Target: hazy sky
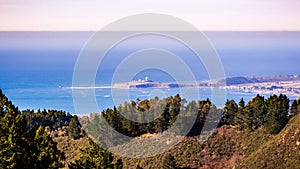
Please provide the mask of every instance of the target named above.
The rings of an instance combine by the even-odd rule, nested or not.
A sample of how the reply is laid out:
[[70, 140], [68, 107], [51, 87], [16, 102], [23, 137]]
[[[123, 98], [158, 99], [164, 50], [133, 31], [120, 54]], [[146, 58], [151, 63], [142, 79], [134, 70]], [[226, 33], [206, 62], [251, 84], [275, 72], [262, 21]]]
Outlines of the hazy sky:
[[155, 0], [113, 0], [109, 1], [93, 0], [0, 0], [0, 30], [98, 30], [107, 24], [126, 16], [143, 13], [159, 13], [172, 15], [185, 20], [196, 26], [199, 30], [300, 30], [300, 0], [190, 0], [186, 1], [178, 0], [165, 0], [161, 1]]

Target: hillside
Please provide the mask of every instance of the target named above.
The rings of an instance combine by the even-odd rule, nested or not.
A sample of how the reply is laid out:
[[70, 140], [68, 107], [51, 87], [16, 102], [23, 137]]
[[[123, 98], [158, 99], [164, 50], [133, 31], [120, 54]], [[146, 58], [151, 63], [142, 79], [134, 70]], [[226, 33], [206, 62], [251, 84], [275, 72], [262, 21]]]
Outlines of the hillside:
[[73, 162], [78, 159], [82, 156], [82, 153], [80, 149], [84, 149], [84, 148], [88, 147], [88, 138], [89, 137], [85, 136], [79, 139], [75, 140], [67, 136], [58, 136], [60, 137], [55, 137], [54, 140], [55, 141], [59, 144], [57, 145], [58, 149], [65, 153], [65, 162], [64, 160], [65, 167], [63, 168], [68, 168], [67, 165], [68, 163]]
[[[236, 128], [232, 126], [224, 126], [217, 129], [214, 133], [203, 145], [198, 142], [198, 137], [187, 137], [180, 143], [167, 152], [154, 157], [138, 159], [126, 158], [121, 158], [124, 164], [124, 168], [128, 169], [133, 168], [139, 164], [142, 168], [162, 168], [163, 160], [167, 154], [172, 154], [180, 168], [195, 168], [199, 169], [218, 168], [263, 168], [268, 168], [272, 169], [277, 168], [291, 168], [295, 169], [300, 168], [300, 114], [291, 119], [284, 129], [277, 135], [274, 135], [267, 133], [265, 128], [260, 128], [254, 131], [240, 131]], [[135, 141], [130, 144], [125, 146], [130, 147], [134, 147]], [[164, 142], [168, 140], [160, 140]], [[148, 151], [156, 151], [151, 149]]]
[[[177, 164], [180, 168], [232, 168], [239, 157], [234, 154], [237, 148], [235, 142], [237, 131], [231, 128], [223, 127], [218, 129], [216, 133], [206, 142], [202, 144], [198, 141], [198, 137], [188, 137], [184, 138], [182, 142], [175, 146], [170, 150], [159, 155], [152, 157], [139, 159], [127, 158], [121, 158], [124, 164], [124, 168], [128, 169], [133, 168], [138, 164], [144, 168], [163, 168], [163, 160], [169, 153], [174, 157]], [[131, 145], [124, 145], [128, 147], [133, 147], [136, 141], [132, 141]], [[159, 150], [149, 147], [149, 151], [157, 151]], [[162, 142], [167, 140], [159, 140]]]
[[[289, 104], [289, 99], [283, 95], [273, 95], [266, 99], [258, 95], [246, 104], [243, 99], [238, 103], [232, 100], [228, 100], [222, 110], [217, 109], [209, 100], [188, 103], [186, 107], [182, 104], [180, 96], [178, 95], [174, 97], [169, 97], [163, 100], [145, 100], [137, 102], [126, 103], [114, 109], [108, 109], [98, 114], [92, 114], [88, 117], [82, 118], [82, 124], [87, 133], [97, 142], [105, 145], [109, 145], [113, 151], [126, 156], [124, 157], [115, 154], [115, 159], [122, 159], [123, 164], [123, 168], [131, 169], [137, 166], [144, 168], [163, 168], [166, 159], [171, 155], [173, 160], [179, 168], [230, 168], [238, 167], [243, 168], [256, 168], [261, 165], [264, 168], [273, 168], [277, 166], [271, 165], [275, 158], [280, 158], [280, 156], [273, 155], [274, 151], [282, 152], [286, 152], [286, 145], [277, 145], [283, 141], [277, 139], [283, 135], [293, 138], [298, 138], [297, 133], [293, 130], [299, 130], [299, 118], [300, 103], [299, 99], [294, 102], [291, 110]], [[194, 125], [187, 136], [181, 134], [180, 130], [176, 133], [170, 133], [170, 138], [162, 137], [161, 131], [168, 129], [172, 124], [181, 109], [187, 120], [191, 113], [194, 109], [198, 110], [198, 115]], [[215, 113], [222, 111], [223, 115], [218, 127], [208, 139], [203, 143], [198, 142], [199, 132], [204, 122], [214, 120], [208, 117], [209, 110]], [[150, 115], [156, 112], [161, 112], [161, 105], [165, 100], [167, 107], [163, 109], [163, 113], [154, 121], [146, 125], [134, 122], [126, 119], [119, 114], [123, 113], [133, 113], [140, 116], [143, 113]], [[101, 125], [105, 119], [114, 129], [135, 138], [126, 141], [111, 132], [109, 139], [104, 133], [99, 131], [110, 131]], [[286, 157], [284, 156], [289, 165], [279, 160], [282, 165], [295, 168], [298, 163], [299, 154], [294, 154]], [[255, 154], [264, 148], [269, 146], [270, 140], [275, 146], [264, 151], [263, 154], [271, 158], [270, 163], [264, 161], [265, 157], [261, 157], [262, 162], [256, 159], [261, 154]], [[174, 144], [172, 148], [160, 154], [167, 146]], [[177, 124], [184, 128], [187, 123], [182, 121]], [[290, 142], [288, 138], [285, 138], [285, 144], [289, 145], [295, 143]], [[175, 145], [174, 142], [179, 139], [183, 139], [179, 144]], [[157, 155], [145, 158], [146, 155], [155, 154]], [[136, 157], [138, 158], [129, 158], [127, 155]], [[293, 119], [290, 115], [296, 115]], [[263, 166], [261, 163], [267, 163]], [[256, 164], [259, 166], [252, 166]]]
[[[116, 159], [122, 158], [123, 164], [123, 168], [128, 169], [135, 168], [138, 164], [144, 168], [161, 168], [164, 157], [168, 154], [173, 154], [177, 164], [182, 168], [195, 168], [199, 169], [218, 168], [271, 168], [291, 168], [295, 169], [300, 168], [299, 163], [300, 165], [300, 114], [291, 119], [284, 129], [277, 135], [272, 135], [267, 133], [263, 127], [253, 132], [245, 131], [238, 131], [234, 126], [225, 126], [218, 128], [214, 134], [203, 144], [198, 143], [197, 137], [187, 137], [180, 143], [167, 152], [154, 157], [138, 159], [120, 157], [116, 156]], [[59, 137], [54, 139], [54, 140], [58, 142], [58, 148], [65, 152], [66, 156], [66, 161], [71, 162], [78, 158], [82, 155], [79, 149], [83, 149], [88, 145], [87, 140], [87, 136], [78, 140], [69, 139], [68, 137]]]
[[279, 168], [277, 169], [284, 168], [291, 168], [295, 169], [300, 168], [300, 114], [291, 119], [284, 129], [277, 135], [271, 139], [263, 143], [248, 156], [241, 160], [239, 164], [238, 163], [238, 168], [274, 168], [272, 169]]
[[[187, 103], [186, 107], [179, 95], [162, 100], [156, 99], [128, 103], [113, 109], [108, 109], [100, 114], [92, 114], [88, 117], [79, 118], [64, 111], [50, 110], [29, 110], [19, 111], [0, 90], [0, 168], [9, 168], [13, 169], [22, 168], [71, 168], [114, 168], [118, 169], [145, 168], [163, 168], [170, 165], [174, 168], [196, 169], [221, 168], [294, 168], [300, 168], [300, 120], [300, 99], [294, 101], [290, 107], [288, 97], [282, 95], [278, 96], [273, 95], [266, 99], [258, 95], [246, 104], [242, 99], [238, 104], [231, 100], [226, 101], [224, 109], [218, 109], [208, 100]], [[218, 114], [223, 113], [218, 128], [214, 129], [210, 137], [203, 142], [199, 142], [199, 132], [205, 122], [211, 123], [215, 118], [207, 114], [212, 113]], [[122, 117], [120, 113], [125, 112], [138, 113], [139, 117], [143, 113], [151, 115], [160, 111], [164, 112], [155, 120], [148, 124], [133, 122]], [[101, 134], [109, 132], [101, 125], [104, 119], [117, 130], [134, 137], [126, 143], [121, 139], [112, 134], [110, 138]], [[137, 152], [136, 156], [147, 153], [156, 153], [156, 156], [144, 158], [134, 158], [122, 157], [107, 151], [94, 142], [105, 143], [111, 143], [110, 147], [114, 152], [131, 154]], [[198, 114], [193, 126], [186, 137], [180, 130], [185, 127], [186, 121], [193, 110], [197, 110]], [[176, 120], [179, 113], [185, 113], [184, 120], [177, 122], [180, 128], [174, 132], [163, 132], [169, 134], [170, 138], [162, 137], [162, 132], [169, 128]], [[170, 149], [160, 154], [160, 150], [164, 150], [166, 145], [173, 145]], [[183, 139], [178, 144], [174, 144], [177, 139]], [[166, 107], [162, 109], [162, 104], [166, 101]], [[144, 138], [148, 142], [141, 142]], [[152, 145], [156, 140], [156, 146]], [[140, 148], [147, 144], [146, 148]], [[141, 143], [142, 146], [135, 146]]]
[[[181, 168], [195, 168], [199, 169], [218, 168], [273, 168], [300, 168], [300, 160], [300, 114], [299, 114], [291, 119], [290, 120], [282, 131], [276, 135], [269, 134], [264, 127], [262, 127], [254, 131], [250, 131], [246, 130], [242, 131], [238, 130], [236, 126], [230, 126], [226, 125], [216, 129], [216, 130], [208, 140], [202, 144], [198, 140], [198, 136], [186, 137], [181, 142], [165, 153], [153, 157], [137, 159], [120, 157], [115, 155], [115, 159], [122, 159], [123, 163], [123, 168], [128, 169], [134, 168], [138, 165], [144, 168], [162, 168], [163, 160], [167, 154], [173, 154], [177, 164]], [[84, 154], [79, 150], [88, 147], [88, 136], [75, 140], [65, 135], [60, 135], [53, 138], [58, 144], [58, 149], [64, 152], [66, 157], [65, 164], [73, 162]], [[126, 147], [129, 149], [133, 147], [139, 141], [139, 137], [127, 144], [114, 147], [115, 150]], [[141, 138], [147, 137], [150, 139], [157, 139], [157, 135], [150, 134], [141, 136]], [[150, 149], [146, 151], [158, 151], [155, 149]], [[161, 142], [165, 142], [169, 140], [162, 139]], [[65, 168], [68, 168], [66, 164]]]
[[252, 83], [259, 83], [270, 82], [268, 83], [277, 82], [281, 82], [294, 81], [298, 81], [300, 80], [300, 76], [296, 75], [291, 75], [289, 76], [259, 76], [241, 77], [232, 77], [226, 78], [226, 84], [229, 85], [247, 84]]

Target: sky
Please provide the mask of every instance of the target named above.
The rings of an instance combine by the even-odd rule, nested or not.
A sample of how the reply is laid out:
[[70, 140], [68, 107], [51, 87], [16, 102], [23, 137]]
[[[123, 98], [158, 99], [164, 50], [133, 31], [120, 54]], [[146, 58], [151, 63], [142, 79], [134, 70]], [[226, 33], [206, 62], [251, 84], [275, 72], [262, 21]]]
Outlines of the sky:
[[161, 1], [155, 0], [113, 0], [109, 1], [97, 0], [28, 0], [24, 1], [16, 0], [0, 0], [0, 31], [42, 31], [49, 30], [54, 31], [61, 30], [84, 31], [90, 30], [95, 31], [112, 22], [127, 16], [144, 13], [158, 13], [171, 15], [183, 19], [197, 27], [199, 30], [232, 31], [253, 31], [280, 30], [291, 31], [300, 30], [300, 0], [190, 0], [186, 1], [178, 0], [165, 0]]

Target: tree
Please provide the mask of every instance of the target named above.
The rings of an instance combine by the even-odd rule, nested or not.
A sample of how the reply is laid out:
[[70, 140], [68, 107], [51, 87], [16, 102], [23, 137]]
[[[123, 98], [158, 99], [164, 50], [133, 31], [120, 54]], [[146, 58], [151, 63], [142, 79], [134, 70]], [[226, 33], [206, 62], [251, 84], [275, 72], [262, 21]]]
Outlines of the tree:
[[171, 108], [170, 113], [169, 111], [170, 115], [169, 124], [173, 124], [176, 120], [179, 113], [180, 113], [180, 109], [182, 108], [182, 100], [179, 94], [176, 94], [173, 99], [172, 101]]
[[[47, 136], [43, 129], [37, 130], [33, 129], [29, 131], [26, 130], [26, 121], [21, 114], [17, 107], [12, 104], [5, 95], [3, 95], [0, 89], [0, 168], [13, 169], [23, 168], [24, 169], [49, 168], [58, 168], [64, 166], [59, 162], [65, 156], [58, 151], [56, 147], [56, 143], [50, 138], [52, 137]], [[44, 163], [41, 165], [39, 164]]]
[[76, 139], [80, 138], [81, 128], [81, 126], [77, 116], [75, 114], [74, 116], [71, 120], [68, 127], [68, 135], [74, 139]]
[[268, 109], [267, 116], [267, 120], [266, 127], [268, 132], [272, 134], [276, 134], [280, 132], [286, 124], [288, 121], [288, 120], [289, 100], [286, 95], [284, 95], [280, 94], [280, 96], [274, 95], [270, 96], [267, 100], [267, 111]]
[[245, 103], [244, 98], [242, 98], [239, 103], [238, 111], [237, 112], [235, 116], [234, 117], [234, 124], [238, 126], [241, 130], [245, 128], [246, 124], [244, 124], [248, 122], [244, 121], [247, 119], [245, 112]]
[[223, 116], [222, 121], [223, 124], [230, 125], [234, 125], [234, 118], [238, 110], [238, 106], [234, 100], [227, 100], [226, 104], [225, 104]]
[[176, 169], [177, 167], [177, 166], [176, 162], [174, 158], [171, 154], [167, 154], [169, 155], [166, 155], [163, 161], [163, 168], [166, 169]]
[[11, 101], [9, 101], [7, 97], [3, 95], [0, 89], [0, 168], [6, 168], [10, 169], [19, 168], [28, 168], [27, 160], [30, 158], [30, 145], [27, 141], [28, 136], [26, 130], [26, 121], [22, 117], [17, 107], [14, 106]]
[[91, 169], [89, 168], [98, 169], [121, 169], [123, 166], [122, 160], [120, 159], [115, 163], [113, 163], [114, 158], [112, 154], [101, 147], [97, 144], [91, 140], [89, 141], [89, 145], [86, 149], [82, 150], [80, 151], [82, 151], [84, 155], [82, 156], [77, 160], [73, 163], [68, 164], [69, 168], [72, 169]]
[[263, 96], [257, 95], [252, 100], [248, 102], [245, 108], [246, 115], [245, 120], [247, 124], [247, 128], [250, 129], [251, 129], [254, 127], [256, 129], [261, 126], [265, 124], [266, 122], [267, 110], [266, 103]]
[[294, 116], [300, 113], [300, 98], [298, 98], [298, 99], [293, 101], [291, 108], [290, 115], [293, 116]]
[[27, 130], [32, 129], [33, 129], [37, 130], [40, 126], [44, 127], [49, 126], [52, 131], [65, 126], [68, 126], [70, 122], [73, 117], [70, 113], [67, 113], [63, 111], [53, 110], [46, 110], [34, 112], [33, 110], [23, 110], [22, 113], [23, 119], [24, 117], [27, 122]]
[[22, 167], [27, 163], [24, 161], [24, 156], [27, 157], [29, 156], [28, 152], [30, 149], [27, 141], [26, 130], [25, 132], [26, 126], [25, 122], [22, 118], [17, 109], [9, 101], [5, 101], [6, 97], [2, 95], [1, 102], [4, 101], [4, 105], [1, 105], [1, 109], [4, 111], [1, 111], [0, 128], [0, 159], [1, 163], [0, 164], [0, 168], [18, 168]]
[[43, 168], [54, 169], [60, 168], [64, 166], [60, 161], [65, 159], [64, 153], [57, 149], [57, 143], [53, 141], [53, 139], [46, 133], [44, 128], [43, 127], [39, 127], [37, 131], [36, 129], [35, 135], [31, 149], [31, 153], [32, 155], [31, 159], [32, 169], [39, 169]]

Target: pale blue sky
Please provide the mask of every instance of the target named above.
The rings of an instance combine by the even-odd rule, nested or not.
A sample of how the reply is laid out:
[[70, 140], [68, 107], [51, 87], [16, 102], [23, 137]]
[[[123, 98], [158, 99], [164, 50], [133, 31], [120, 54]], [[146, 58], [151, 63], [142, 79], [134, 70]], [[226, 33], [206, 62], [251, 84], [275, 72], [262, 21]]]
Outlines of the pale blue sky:
[[24, 1], [16, 0], [0, 0], [0, 30], [98, 30], [107, 24], [126, 16], [143, 13], [159, 13], [172, 15], [185, 20], [196, 26], [200, 30], [232, 30], [236, 31], [255, 30], [300, 30], [300, 0], [192, 0], [186, 1], [166, 0], [162, 1], [154, 0], [113, 0], [109, 1], [97, 0], [28, 0]]

